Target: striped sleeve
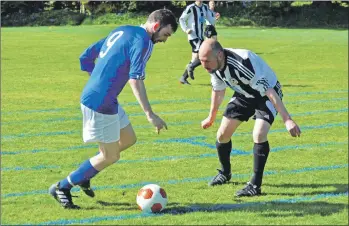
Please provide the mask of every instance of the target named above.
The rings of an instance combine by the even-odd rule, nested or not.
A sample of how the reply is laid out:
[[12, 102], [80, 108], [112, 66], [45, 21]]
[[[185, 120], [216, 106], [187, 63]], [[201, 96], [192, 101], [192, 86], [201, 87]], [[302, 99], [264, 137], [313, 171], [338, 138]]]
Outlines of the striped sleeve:
[[269, 66], [263, 61], [264, 60], [254, 53], [250, 51], [249, 54], [249, 58], [251, 62], [255, 72], [255, 77], [250, 81], [250, 85], [251, 87], [259, 92], [261, 96], [265, 96], [265, 91], [266, 93], [267, 89], [272, 88], [276, 85], [277, 81], [276, 75], [275, 74]]
[[206, 5], [206, 19], [209, 23], [211, 25], [215, 26], [216, 20], [214, 14], [213, 10], [212, 12]]
[[187, 6], [185, 10], [183, 12], [180, 18], [179, 17], [179, 22], [182, 30], [185, 32], [189, 29], [187, 25], [187, 21], [190, 16], [193, 12], [192, 13], [191, 5]]
[[153, 42], [149, 39], [145, 40], [139, 39], [137, 42], [132, 45], [130, 53], [130, 67], [129, 78], [133, 79], [144, 80], [145, 78], [145, 70], [146, 64], [150, 57], [152, 52], [153, 46]]

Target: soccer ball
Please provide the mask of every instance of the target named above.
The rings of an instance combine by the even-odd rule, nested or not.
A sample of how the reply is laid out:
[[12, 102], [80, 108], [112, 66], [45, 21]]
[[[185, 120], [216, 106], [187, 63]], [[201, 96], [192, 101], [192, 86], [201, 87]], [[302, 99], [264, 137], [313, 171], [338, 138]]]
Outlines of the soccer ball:
[[166, 206], [168, 201], [166, 191], [158, 185], [154, 184], [148, 184], [140, 189], [137, 195], [136, 201], [140, 210], [145, 213], [157, 213], [163, 210]]

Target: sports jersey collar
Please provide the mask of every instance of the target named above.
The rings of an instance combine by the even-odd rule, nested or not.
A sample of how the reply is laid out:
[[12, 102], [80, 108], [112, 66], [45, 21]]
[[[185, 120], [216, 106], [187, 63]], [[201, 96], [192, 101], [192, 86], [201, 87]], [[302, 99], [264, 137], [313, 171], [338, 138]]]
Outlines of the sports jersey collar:
[[198, 6], [198, 5], [194, 3], [195, 6], [201, 8], [202, 8], [204, 4], [202, 2], [201, 6]]

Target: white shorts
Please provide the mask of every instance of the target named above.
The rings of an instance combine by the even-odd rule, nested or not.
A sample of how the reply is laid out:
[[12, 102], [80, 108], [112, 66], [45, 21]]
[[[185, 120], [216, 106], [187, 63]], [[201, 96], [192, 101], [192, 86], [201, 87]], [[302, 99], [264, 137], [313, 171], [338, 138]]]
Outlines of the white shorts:
[[125, 112], [119, 104], [118, 109], [118, 114], [110, 115], [99, 113], [89, 108], [82, 104], [81, 105], [81, 109], [83, 117], [83, 139], [85, 143], [90, 142], [95, 142], [108, 143], [117, 142], [120, 138], [120, 130], [130, 124], [130, 122]]

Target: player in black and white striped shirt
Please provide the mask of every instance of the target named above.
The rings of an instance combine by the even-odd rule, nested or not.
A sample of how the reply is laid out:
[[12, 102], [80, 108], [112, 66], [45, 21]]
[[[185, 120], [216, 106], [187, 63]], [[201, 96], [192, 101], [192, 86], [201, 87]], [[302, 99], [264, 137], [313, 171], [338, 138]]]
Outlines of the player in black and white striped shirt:
[[209, 115], [201, 124], [202, 128], [206, 129], [210, 127], [215, 120], [218, 109], [224, 98], [225, 90], [228, 87], [236, 91], [227, 106], [219, 129], [217, 133], [217, 140], [216, 145], [219, 158], [222, 168], [210, 183], [211, 186], [224, 184], [231, 179], [230, 155], [232, 148], [231, 137], [238, 127], [243, 121], [248, 121], [253, 115], [256, 120], [253, 132], [254, 148], [254, 174], [247, 186], [236, 193], [237, 196], [253, 196], [261, 194], [261, 190], [262, 178], [264, 169], [270, 149], [267, 137], [267, 135], [278, 111], [281, 116], [289, 133], [294, 137], [300, 136], [301, 131], [297, 124], [291, 118], [282, 101], [282, 95], [281, 86], [275, 74], [269, 66], [257, 55], [251, 51], [242, 49], [223, 49], [219, 42], [212, 39], [207, 39], [203, 43], [199, 51], [199, 58], [203, 67], [211, 74], [211, 82], [213, 87], [211, 101], [211, 107]]
[[183, 12], [179, 20], [181, 28], [184, 32], [188, 34], [188, 40], [192, 48], [192, 58], [189, 64], [187, 65], [184, 73], [180, 80], [181, 84], [190, 84], [187, 80], [189, 76], [194, 80], [194, 76], [193, 72], [195, 68], [201, 64], [198, 58], [197, 54], [199, 50], [200, 46], [204, 39], [204, 25], [206, 20], [213, 25], [215, 24], [215, 19], [212, 14], [207, 4], [203, 4], [201, 0], [199, 1], [195, 1], [195, 3], [188, 5]]
[[[217, 32], [215, 28], [215, 24], [210, 24], [210, 22], [208, 21], [206, 21], [206, 26], [204, 34], [206, 38], [212, 38], [216, 40], [217, 40]], [[215, 20], [216, 21], [220, 18], [220, 14], [219, 13], [215, 11], [215, 2], [212, 0], [213, 1], [209, 1], [209, 7], [211, 15]]]

